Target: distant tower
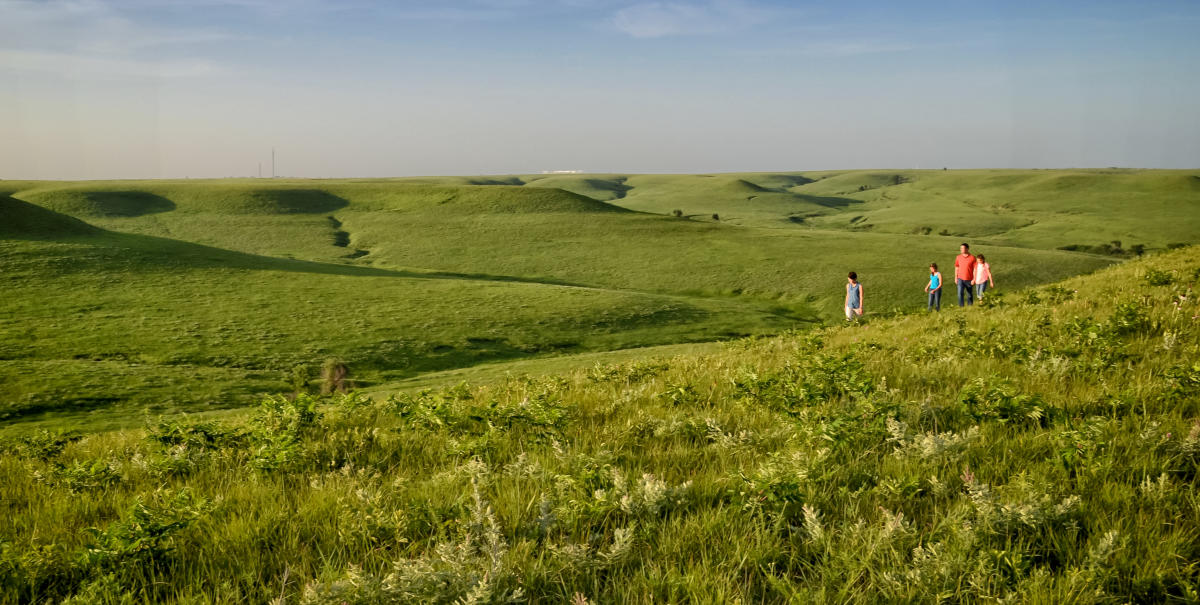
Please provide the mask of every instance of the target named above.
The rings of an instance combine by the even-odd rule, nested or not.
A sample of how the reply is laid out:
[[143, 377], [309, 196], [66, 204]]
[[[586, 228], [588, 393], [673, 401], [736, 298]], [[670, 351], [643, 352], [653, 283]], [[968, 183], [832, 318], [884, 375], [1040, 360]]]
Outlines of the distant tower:
[[271, 178], [275, 178], [276, 174], [275, 169], [275, 150], [276, 149], [272, 148], [271, 172]]

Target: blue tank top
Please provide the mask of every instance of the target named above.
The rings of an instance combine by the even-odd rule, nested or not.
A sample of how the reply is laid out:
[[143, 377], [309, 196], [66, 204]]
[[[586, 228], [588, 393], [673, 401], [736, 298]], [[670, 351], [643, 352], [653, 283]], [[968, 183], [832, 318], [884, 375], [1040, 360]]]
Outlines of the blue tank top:
[[848, 285], [847, 284], [848, 294], [848, 300], [847, 305], [851, 308], [859, 308], [861, 305], [860, 298], [861, 288], [861, 284]]
[[929, 290], [936, 290], [940, 285], [940, 279], [939, 274], [935, 273], [930, 275], [930, 281]]

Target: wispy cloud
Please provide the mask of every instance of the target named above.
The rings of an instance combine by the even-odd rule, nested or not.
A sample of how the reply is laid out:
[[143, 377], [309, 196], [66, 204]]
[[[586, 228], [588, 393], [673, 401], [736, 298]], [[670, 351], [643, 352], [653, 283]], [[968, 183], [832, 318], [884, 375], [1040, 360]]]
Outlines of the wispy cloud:
[[[931, 47], [935, 45], [901, 41], [883, 41], [872, 39], [840, 39], [832, 41], [808, 41], [785, 47], [739, 49], [730, 53], [734, 55], [746, 57], [851, 57], [865, 55], [903, 53]], [[936, 46], [951, 47], [946, 43], [940, 43]]]
[[123, 10], [138, 6], [136, 2], [120, 3], [97, 0], [0, 0], [0, 70], [7, 71], [51, 73], [68, 77], [98, 76], [183, 77], [214, 74], [223, 71], [214, 61], [199, 57], [170, 57], [166, 55], [186, 54], [198, 47], [237, 38], [231, 33], [210, 29], [167, 26], [129, 17]]
[[884, 54], [913, 51], [917, 48], [916, 44], [904, 42], [885, 42], [870, 40], [847, 40], [841, 41], [810, 44], [799, 49], [801, 54], [812, 56], [852, 56], [874, 54]]
[[70, 53], [14, 50], [0, 50], [0, 71], [50, 73], [75, 79], [148, 78], [174, 79], [212, 76], [227, 73], [226, 69], [216, 63], [205, 60], [152, 60], [109, 58]]
[[669, 36], [715, 34], [740, 30], [764, 23], [770, 19], [770, 10], [739, 0], [709, 0], [704, 2], [653, 2], [637, 4], [619, 10], [613, 18], [613, 23], [619, 31], [637, 38], [653, 38]]

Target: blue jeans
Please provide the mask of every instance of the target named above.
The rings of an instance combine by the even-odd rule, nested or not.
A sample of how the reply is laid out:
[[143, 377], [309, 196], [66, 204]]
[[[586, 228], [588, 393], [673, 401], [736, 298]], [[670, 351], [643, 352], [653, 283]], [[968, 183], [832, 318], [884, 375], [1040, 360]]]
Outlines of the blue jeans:
[[927, 310], [935, 310], [940, 311], [941, 289], [939, 288], [928, 293], [928, 303]]
[[987, 288], [987, 282], [982, 282], [984, 283], [975, 284], [975, 295], [976, 299], [982, 299], [985, 292]]
[[969, 305], [973, 305], [974, 297], [973, 285], [970, 280], [956, 278], [958, 298], [958, 303], [960, 307], [964, 306], [964, 295], [965, 293], [966, 300], [965, 304]]

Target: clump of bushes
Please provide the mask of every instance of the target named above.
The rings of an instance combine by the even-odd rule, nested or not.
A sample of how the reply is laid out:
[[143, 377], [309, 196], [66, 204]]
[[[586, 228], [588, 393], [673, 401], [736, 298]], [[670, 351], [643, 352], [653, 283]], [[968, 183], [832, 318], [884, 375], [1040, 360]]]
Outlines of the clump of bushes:
[[798, 360], [787, 364], [782, 371], [763, 375], [748, 371], [735, 380], [736, 392], [740, 398], [779, 409], [791, 414], [799, 413], [805, 407], [843, 397], [854, 399], [870, 394], [875, 389], [875, 379], [853, 353], [834, 355], [817, 353], [801, 356]]
[[977, 420], [995, 420], [1008, 423], [1026, 423], [1041, 426], [1047, 423], [1047, 413], [1045, 404], [1040, 396], [1022, 393], [1010, 382], [997, 377], [975, 379], [963, 388], [959, 397], [959, 402], [971, 416]]
[[322, 382], [321, 391], [322, 394], [340, 393], [345, 393], [349, 391], [352, 386], [348, 379], [349, 373], [348, 367], [340, 360], [331, 358], [326, 360], [322, 366], [321, 377]]
[[1092, 254], [1124, 257], [1137, 256], [1142, 256], [1145, 252], [1146, 248], [1144, 244], [1134, 244], [1128, 249], [1123, 248], [1121, 240], [1115, 240], [1094, 245], [1082, 244], [1071, 244], [1058, 247], [1059, 250], [1081, 252]]
[[1176, 281], [1174, 275], [1172, 272], [1155, 269], [1148, 270], [1144, 276], [1144, 280], [1150, 285], [1155, 286], [1167, 286], [1172, 284]]
[[29, 435], [12, 440], [0, 447], [0, 451], [9, 450], [23, 457], [36, 460], [49, 461], [57, 457], [68, 445], [82, 439], [82, 435], [72, 432], [50, 431], [43, 429]]

